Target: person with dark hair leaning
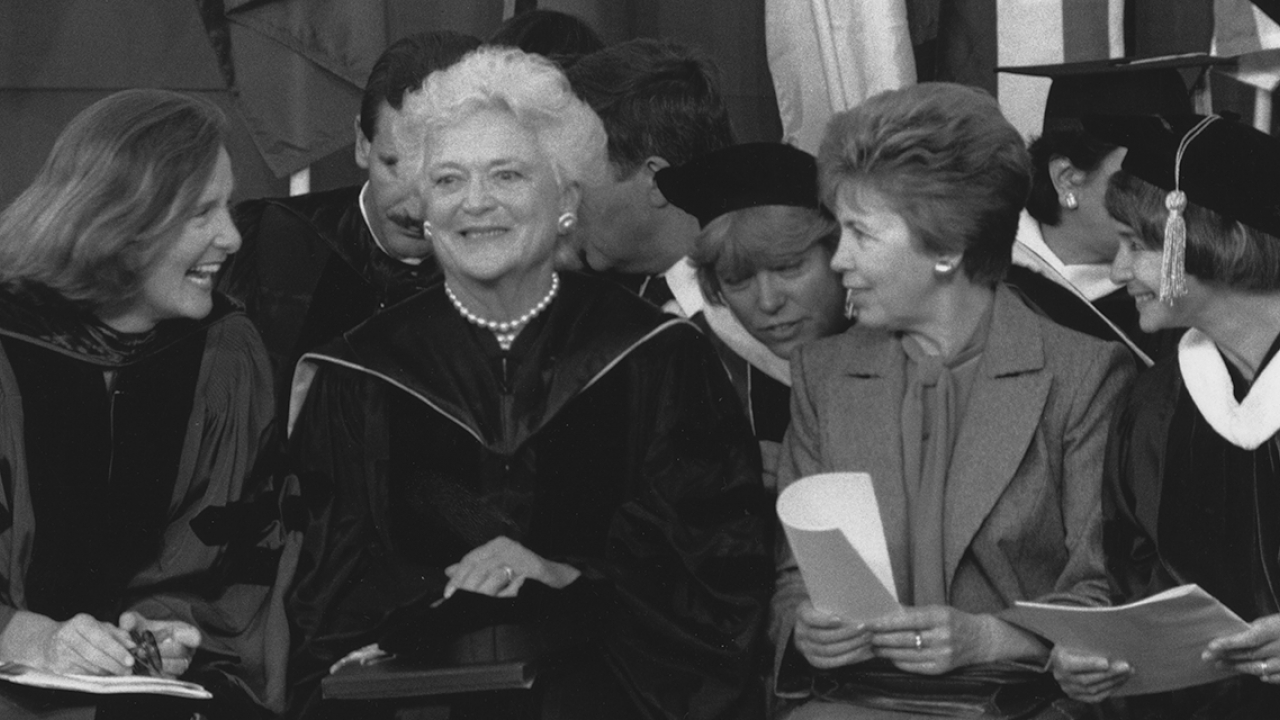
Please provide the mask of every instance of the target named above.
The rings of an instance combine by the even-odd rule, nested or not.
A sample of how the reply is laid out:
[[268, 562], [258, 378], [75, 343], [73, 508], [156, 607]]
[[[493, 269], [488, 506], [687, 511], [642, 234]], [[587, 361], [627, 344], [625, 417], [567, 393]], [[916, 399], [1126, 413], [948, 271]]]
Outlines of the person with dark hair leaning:
[[431, 254], [431, 243], [421, 235], [422, 212], [415, 187], [422, 144], [402, 108], [406, 96], [418, 90], [429, 73], [447, 67], [480, 44], [478, 39], [452, 32], [427, 32], [406, 37], [389, 46], [373, 65], [355, 124], [355, 160], [369, 174], [365, 184], [293, 197], [248, 200], [237, 205], [233, 214], [245, 245], [224, 270], [218, 281], [218, 288], [245, 304], [248, 315], [260, 329], [275, 371], [278, 404], [284, 407], [294, 365], [301, 354], [348, 330], [379, 310], [439, 281], [439, 269]]
[[[269, 364], [257, 332], [233, 303], [213, 289], [215, 273], [241, 243], [228, 208], [234, 177], [225, 144], [225, 119], [217, 108], [182, 94], [159, 90], [128, 90], [111, 95], [84, 110], [63, 130], [37, 178], [0, 216], [0, 600], [0, 661], [58, 673], [100, 675], [157, 674], [197, 681], [213, 693], [214, 702], [170, 707], [177, 717], [254, 718], [282, 709], [288, 634], [282, 599], [300, 538], [281, 523], [282, 483], [269, 475], [277, 464]], [[133, 695], [98, 701], [98, 718], [167, 717], [151, 695]], [[149, 643], [154, 638], [154, 655], [134, 654]], [[76, 694], [73, 704], [102, 697]], [[14, 710], [0, 699], [0, 716]]]
[[[1138, 378], [1111, 429], [1103, 487], [1103, 541], [1113, 601], [1132, 602], [1185, 583], [1196, 583], [1249, 623], [1248, 629], [1212, 640], [1202, 650], [1202, 659], [1235, 673], [1234, 677], [1201, 686], [1110, 701], [1104, 708], [1114, 717], [1138, 720], [1263, 720], [1280, 714], [1280, 434], [1280, 365], [1274, 361], [1280, 346], [1280, 141], [1243, 124], [1216, 116], [1189, 115], [1165, 118], [1085, 118], [1087, 130], [1129, 151], [1106, 193], [1106, 207], [1124, 229], [1111, 276], [1135, 298], [1144, 331], [1186, 328], [1175, 353]], [[1055, 674], [1074, 697], [1095, 702], [1106, 698], [1136, 672], [1126, 657], [1098, 657], [1063, 647], [1054, 650]]]
[[[614, 45], [582, 58], [566, 71], [575, 91], [602, 119], [608, 138], [608, 174], [584, 186], [582, 220], [574, 235], [580, 261], [592, 270], [612, 273], [630, 288], [662, 307], [676, 288], [658, 289], [670, 281], [696, 290], [696, 278], [691, 266], [684, 263], [700, 230], [697, 218], [668, 201], [654, 178], [662, 168], [681, 165], [734, 143], [728, 112], [722, 100], [716, 67], [692, 49], [673, 42], [637, 39]], [[694, 314], [689, 307], [683, 307], [685, 316]]]
[[1005, 281], [1033, 306], [1055, 322], [1102, 339], [1123, 342], [1143, 367], [1174, 350], [1177, 337], [1169, 332], [1146, 333], [1139, 327], [1137, 310], [1129, 294], [1109, 277], [1110, 264], [1117, 251], [1119, 236], [1103, 202], [1108, 180], [1124, 159], [1125, 149], [1092, 136], [1082, 128], [1080, 118], [1092, 114], [1131, 115], [1191, 113], [1190, 93], [1179, 71], [1184, 68], [1201, 69], [1219, 59], [1198, 55], [1135, 62], [1093, 61], [1055, 65], [999, 68], [1005, 72], [1051, 78], [1041, 134], [1031, 141], [1032, 185], [1013, 250], [1013, 262]]
[[[712, 335], [741, 390], [745, 373], [765, 378], [764, 385], [789, 384], [788, 362], [745, 328], [735, 315], [704, 296], [695, 264], [690, 258], [701, 230], [700, 219], [686, 197], [674, 198], [667, 194], [692, 162], [715, 155], [734, 145], [728, 112], [721, 96], [716, 68], [696, 51], [676, 43], [639, 39], [611, 46], [582, 59], [566, 72], [576, 91], [602, 119], [608, 136], [608, 174], [583, 187], [582, 221], [574, 236], [579, 261], [592, 270], [604, 272], [664, 310], [685, 317], [696, 318]], [[779, 431], [777, 412], [765, 422]], [[674, 182], [664, 186], [658, 177], [662, 173]]]
[[571, 67], [579, 58], [605, 48], [605, 44], [593, 28], [577, 16], [552, 10], [534, 9], [516, 14], [504, 22], [486, 39], [486, 44], [513, 47], [547, 57], [564, 69]]

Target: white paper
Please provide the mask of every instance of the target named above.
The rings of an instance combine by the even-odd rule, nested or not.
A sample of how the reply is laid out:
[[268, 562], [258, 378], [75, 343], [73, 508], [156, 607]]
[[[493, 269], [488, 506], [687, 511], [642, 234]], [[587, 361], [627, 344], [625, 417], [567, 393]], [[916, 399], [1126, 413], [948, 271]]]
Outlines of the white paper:
[[868, 621], [899, 609], [885, 535], [871, 479], [868, 474], [847, 472], [813, 475], [796, 481], [783, 490], [777, 502], [777, 511], [814, 606], [854, 622]]
[[39, 670], [17, 663], [1, 663], [0, 668], [0, 680], [39, 688], [67, 690], [97, 694], [127, 694], [134, 693], [157, 694], [196, 699], [208, 699], [212, 697], [211, 693], [198, 684], [164, 677], [61, 674]]
[[1098, 654], [1113, 660], [1122, 660], [1134, 667], [1134, 674], [1113, 693], [1117, 696], [1162, 692], [1215, 681], [1236, 675], [1233, 671], [1219, 669], [1200, 658], [1210, 640], [1242, 631], [1249, 626], [1245, 621], [1195, 584], [1186, 584], [1127, 605], [1111, 607], [1077, 607], [1020, 601], [1002, 617], [1065, 647]]

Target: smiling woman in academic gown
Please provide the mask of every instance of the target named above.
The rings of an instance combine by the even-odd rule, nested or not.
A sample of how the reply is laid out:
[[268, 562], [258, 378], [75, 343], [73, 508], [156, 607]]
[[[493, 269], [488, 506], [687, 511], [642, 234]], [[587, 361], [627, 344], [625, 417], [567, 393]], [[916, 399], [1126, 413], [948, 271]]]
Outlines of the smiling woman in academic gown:
[[[59, 673], [124, 676], [136, 670], [132, 632], [151, 631], [156, 637], [164, 675], [198, 681], [215, 694], [213, 706], [175, 708], [178, 717], [260, 718], [283, 708], [287, 629], [277, 584], [287, 584], [291, 544], [281, 522], [271, 470], [275, 464], [270, 372], [265, 350], [251, 323], [235, 305], [212, 289], [214, 274], [241, 242], [227, 208], [234, 181], [220, 111], [197, 99], [161, 90], [130, 90], [110, 95], [82, 112], [61, 133], [46, 164], [28, 189], [0, 216], [0, 659]], [[167, 717], [135, 695], [119, 699], [124, 717]]]
[[[752, 433], [712, 347], [691, 323], [670, 317], [606, 280], [554, 271], [555, 246], [575, 224], [579, 182], [604, 168], [605, 138], [601, 124], [550, 61], [512, 49], [489, 48], [432, 77], [406, 109], [421, 116], [428, 140], [423, 180], [429, 230], [446, 282], [378, 315], [334, 345], [305, 358], [297, 379], [318, 368], [292, 436], [293, 451], [314, 512], [291, 605], [297, 635], [293, 713], [326, 714], [315, 687], [332, 662], [376, 639], [386, 613], [421, 599], [449, 602], [461, 591], [524, 601], [525, 592], [550, 593], [587, 638], [555, 671], [541, 674], [531, 700], [543, 718], [748, 718], [764, 712], [758, 657], [772, 577], [771, 516]], [[492, 708], [484, 717], [510, 716]]]
[[[1127, 699], [1115, 712], [1132, 718], [1273, 718], [1280, 712], [1280, 426], [1280, 364], [1274, 361], [1280, 334], [1280, 141], [1244, 125], [1216, 116], [1087, 119], [1089, 131], [1130, 149], [1107, 194], [1108, 209], [1124, 226], [1122, 244], [1111, 273], [1135, 297], [1144, 331], [1188, 327], [1176, 354], [1138, 379], [1110, 437], [1104, 488], [1104, 542], [1114, 601], [1134, 601], [1184, 583], [1196, 583], [1250, 623], [1249, 630], [1213, 640], [1202, 650], [1205, 659], [1240, 673], [1238, 677], [1186, 690]], [[1135, 671], [1123, 658], [1090, 657], [1060, 647], [1054, 655], [1056, 674], [1072, 696], [1097, 701], [1109, 695]]]

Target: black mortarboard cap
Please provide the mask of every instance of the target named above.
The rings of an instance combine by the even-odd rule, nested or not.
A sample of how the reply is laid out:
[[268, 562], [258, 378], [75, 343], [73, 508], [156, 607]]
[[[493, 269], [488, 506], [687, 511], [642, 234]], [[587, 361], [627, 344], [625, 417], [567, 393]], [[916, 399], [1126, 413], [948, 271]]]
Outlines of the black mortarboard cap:
[[668, 201], [695, 217], [703, 228], [721, 214], [750, 207], [769, 205], [780, 205], [819, 208], [816, 159], [803, 150], [781, 143], [760, 142], [735, 145], [700, 156], [681, 166], [661, 169], [655, 177], [658, 187]]
[[1079, 118], [1088, 115], [1170, 115], [1191, 114], [1193, 110], [1187, 84], [1179, 71], [1186, 68], [1203, 68], [1235, 62], [1230, 58], [1221, 58], [1202, 53], [1139, 59], [1116, 59], [1044, 65], [996, 68], [1001, 72], [1051, 78], [1051, 83], [1044, 112], [1044, 130], [1066, 127], [1079, 127]]
[[1169, 192], [1170, 222], [1166, 229], [1166, 251], [1181, 252], [1171, 240], [1170, 230], [1180, 221], [1177, 194], [1183, 193], [1185, 200], [1273, 236], [1280, 239], [1280, 140], [1234, 119], [1190, 114], [1170, 117], [1088, 116], [1081, 120], [1086, 131], [1102, 140], [1128, 149], [1121, 166], [1123, 170]]

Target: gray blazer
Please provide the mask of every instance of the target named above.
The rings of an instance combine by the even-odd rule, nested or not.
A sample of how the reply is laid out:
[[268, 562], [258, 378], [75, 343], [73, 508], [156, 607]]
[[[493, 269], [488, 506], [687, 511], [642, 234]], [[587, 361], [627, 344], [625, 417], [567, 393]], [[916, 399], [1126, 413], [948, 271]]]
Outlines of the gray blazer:
[[[1108, 603], [1100, 536], [1100, 490], [1105, 446], [1111, 415], [1135, 371], [1125, 347], [1074, 332], [1038, 316], [1003, 286], [997, 291], [988, 340], [961, 424], [947, 478], [943, 535], [946, 584], [950, 606], [972, 613], [998, 613], [1022, 598], [1093, 606]], [[856, 328], [801, 348], [792, 358], [792, 418], [779, 458], [779, 489], [806, 475], [832, 471], [863, 471], [871, 473], [898, 588], [906, 587], [908, 543], [899, 418], [904, 382], [901, 343], [889, 332]], [[779, 660], [790, 636], [796, 608], [807, 595], [788, 545], [779, 542], [778, 586], [774, 596], [771, 630]]]

